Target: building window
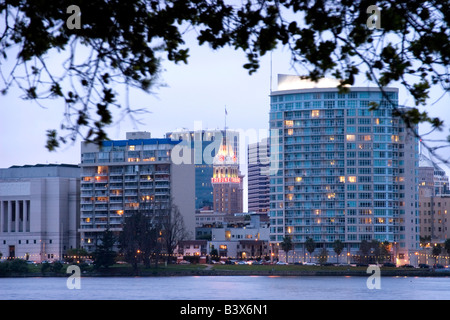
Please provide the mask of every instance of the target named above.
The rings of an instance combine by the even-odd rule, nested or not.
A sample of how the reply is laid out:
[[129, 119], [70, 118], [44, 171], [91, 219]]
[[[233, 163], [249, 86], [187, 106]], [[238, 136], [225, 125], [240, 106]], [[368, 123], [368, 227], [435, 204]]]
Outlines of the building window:
[[315, 118], [313, 117], [319, 117], [320, 113], [320, 111], [318, 110], [312, 110], [311, 113], [311, 117]]
[[355, 183], [357, 182], [356, 176], [349, 176], [348, 178], [348, 182]]

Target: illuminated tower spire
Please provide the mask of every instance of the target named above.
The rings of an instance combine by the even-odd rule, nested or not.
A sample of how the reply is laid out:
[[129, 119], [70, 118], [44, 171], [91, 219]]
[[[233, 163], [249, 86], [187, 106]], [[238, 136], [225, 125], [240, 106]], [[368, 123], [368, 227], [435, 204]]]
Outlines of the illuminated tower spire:
[[243, 190], [237, 157], [235, 151], [227, 139], [225, 138], [213, 161], [213, 176], [211, 180], [213, 187], [214, 212], [234, 213], [243, 212]]

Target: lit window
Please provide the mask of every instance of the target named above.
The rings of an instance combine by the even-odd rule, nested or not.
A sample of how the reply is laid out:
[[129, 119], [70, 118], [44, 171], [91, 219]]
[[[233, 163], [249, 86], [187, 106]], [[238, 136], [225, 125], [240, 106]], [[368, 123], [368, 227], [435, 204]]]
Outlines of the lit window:
[[286, 120], [285, 122], [285, 126], [289, 127], [293, 127], [294, 121], [292, 120]]
[[288, 129], [288, 133], [287, 131], [288, 135], [292, 136], [293, 134], [293, 129]]
[[356, 176], [349, 176], [348, 178], [348, 182], [355, 183], [356, 181]]
[[365, 135], [364, 137], [364, 141], [371, 141], [371, 135]]
[[134, 145], [130, 145], [129, 147], [129, 151], [135, 151], [135, 146]]
[[345, 176], [340, 176], [339, 178], [339, 182], [344, 183], [345, 183]]
[[355, 135], [346, 135], [346, 140], [349, 141], [355, 141]]
[[296, 177], [296, 182], [301, 182], [302, 181], [302, 177]]
[[311, 113], [311, 117], [319, 117], [320, 113], [320, 111], [318, 110], [312, 110]]

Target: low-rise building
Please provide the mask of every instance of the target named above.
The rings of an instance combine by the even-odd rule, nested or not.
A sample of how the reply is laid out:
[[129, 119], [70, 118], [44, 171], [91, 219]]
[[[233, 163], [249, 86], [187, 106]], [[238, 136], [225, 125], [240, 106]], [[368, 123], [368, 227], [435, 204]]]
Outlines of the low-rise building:
[[40, 262], [44, 260], [60, 260], [68, 249], [77, 248], [79, 244], [79, 237], [77, 230], [79, 226], [80, 186], [80, 169], [77, 165], [65, 164], [39, 164], [35, 165], [15, 166], [5, 169], [0, 169], [0, 254], [2, 259], [20, 258], [32, 261]]
[[219, 256], [235, 259], [259, 259], [270, 255], [269, 236], [269, 227], [267, 223], [263, 222], [261, 224], [260, 215], [256, 214], [251, 214], [250, 223], [246, 224], [245, 226], [239, 227], [224, 226], [220, 228], [211, 228], [211, 241], [209, 241], [208, 250], [209, 255], [213, 249], [217, 250]]

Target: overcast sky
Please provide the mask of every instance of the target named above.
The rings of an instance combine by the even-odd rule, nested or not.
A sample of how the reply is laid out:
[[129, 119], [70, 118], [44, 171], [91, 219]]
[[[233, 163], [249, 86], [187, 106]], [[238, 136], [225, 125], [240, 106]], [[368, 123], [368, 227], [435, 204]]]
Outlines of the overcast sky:
[[[195, 122], [204, 129], [224, 128], [224, 108], [228, 109], [227, 127], [231, 129], [252, 130], [260, 131], [268, 128], [268, 121], [271, 66], [270, 54], [262, 58], [260, 70], [251, 75], [241, 66], [247, 62], [244, 53], [229, 48], [213, 51], [207, 46], [191, 45], [188, 65], [163, 62], [162, 79], [167, 86], [158, 89], [154, 95], [133, 92], [130, 103], [137, 108], [146, 107], [149, 113], [140, 117], [142, 123], [138, 125], [126, 120], [108, 129], [107, 133], [111, 139], [125, 139], [125, 133], [129, 131], [150, 131], [153, 138], [163, 137], [165, 133], [180, 128], [194, 129]], [[80, 160], [80, 141], [63, 146], [55, 152], [50, 152], [45, 148], [46, 138], [46, 130], [59, 128], [63, 115], [64, 107], [49, 101], [45, 110], [33, 102], [21, 100], [22, 93], [17, 90], [10, 90], [6, 96], [0, 96], [0, 167], [5, 168], [14, 165], [45, 163], [67, 163], [78, 164]], [[296, 74], [290, 65], [290, 56], [287, 50], [279, 49], [272, 54], [273, 89], [275, 90], [277, 74]], [[431, 113], [449, 122], [449, 95], [431, 107]], [[401, 88], [399, 103], [411, 105], [412, 101]], [[432, 137], [443, 139], [448, 135], [448, 125], [444, 131]], [[369, 86], [367, 82], [361, 81], [356, 86]], [[420, 132], [426, 132], [426, 128], [422, 128]], [[449, 150], [445, 148], [448, 158]], [[439, 97], [434, 96], [432, 102]]]

